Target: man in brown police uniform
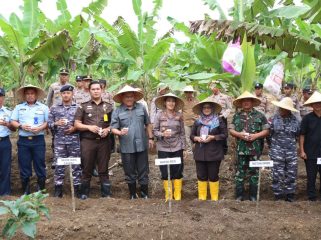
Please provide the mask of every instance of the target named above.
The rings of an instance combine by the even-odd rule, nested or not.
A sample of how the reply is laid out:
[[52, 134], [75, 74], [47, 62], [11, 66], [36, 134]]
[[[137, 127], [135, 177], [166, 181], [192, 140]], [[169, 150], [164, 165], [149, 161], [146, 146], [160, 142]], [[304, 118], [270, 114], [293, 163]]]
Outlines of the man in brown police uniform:
[[98, 172], [101, 184], [101, 197], [111, 197], [111, 185], [108, 174], [108, 166], [111, 152], [110, 147], [111, 146], [110, 139], [110, 127], [111, 115], [113, 106], [109, 103], [102, 100], [102, 88], [98, 81], [92, 81], [89, 85], [89, 91], [91, 96], [91, 100], [83, 103], [80, 106], [77, 110], [75, 117], [75, 127], [81, 131], [81, 154], [83, 169], [81, 185], [81, 199], [85, 200], [88, 198], [90, 189], [90, 184], [92, 173], [97, 161], [98, 168]]

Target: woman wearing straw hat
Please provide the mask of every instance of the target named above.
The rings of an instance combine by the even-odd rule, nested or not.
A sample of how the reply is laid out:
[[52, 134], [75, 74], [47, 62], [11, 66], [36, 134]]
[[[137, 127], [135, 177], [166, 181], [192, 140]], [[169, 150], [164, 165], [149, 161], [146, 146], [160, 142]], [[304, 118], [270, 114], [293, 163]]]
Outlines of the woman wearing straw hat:
[[258, 182], [258, 169], [250, 167], [248, 162], [258, 160], [262, 152], [261, 139], [268, 135], [269, 131], [269, 126], [266, 117], [260, 112], [253, 108], [260, 105], [260, 100], [256, 97], [247, 91], [246, 91], [234, 101], [233, 106], [242, 109], [234, 114], [231, 125], [229, 126], [231, 135], [236, 138], [237, 148], [237, 169], [235, 178], [236, 186], [236, 200], [243, 201], [244, 199], [244, 181], [247, 176], [249, 176], [249, 199], [252, 201], [256, 201]]
[[[112, 116], [111, 127], [114, 134], [119, 136], [121, 157], [125, 174], [125, 179], [128, 185], [130, 195], [130, 199], [137, 199], [136, 188], [136, 182], [140, 183], [140, 192], [142, 198], [148, 198], [148, 175], [149, 171], [148, 156], [148, 144], [151, 149], [154, 145], [152, 131], [152, 127], [146, 109], [141, 103], [136, 102], [143, 98], [143, 94], [130, 86], [127, 85], [118, 92], [114, 97], [114, 101], [122, 104], [113, 112]], [[149, 140], [147, 144], [146, 127], [147, 129]]]
[[[183, 113], [177, 112], [182, 109], [184, 105], [183, 101], [175, 95], [170, 93], [164, 95], [157, 98], [155, 102], [156, 106], [162, 110], [156, 115], [155, 120], [153, 127], [153, 132], [157, 139], [157, 143], [156, 144], [159, 158], [164, 158], [181, 157], [181, 164], [170, 165], [170, 176], [173, 181], [174, 187], [174, 200], [181, 200], [182, 181], [183, 173], [183, 151], [185, 148], [185, 135], [184, 124], [182, 114]], [[172, 181], [168, 182], [168, 177], [167, 166], [163, 165], [165, 166], [160, 166], [161, 176], [163, 182], [165, 193], [165, 200], [172, 199]]]
[[272, 189], [275, 196], [275, 200], [280, 200], [285, 197], [285, 201], [293, 202], [296, 188], [297, 166], [297, 149], [296, 145], [299, 134], [299, 120], [290, 112], [299, 112], [294, 107], [293, 100], [287, 96], [280, 101], [272, 101], [272, 104], [279, 107], [278, 112], [273, 117], [271, 121], [270, 128], [271, 143], [270, 146], [270, 157], [273, 162], [273, 166], [272, 170], [273, 178]]
[[222, 107], [216, 102], [209, 100], [205, 100], [193, 106], [193, 112], [200, 116], [194, 123], [192, 129], [190, 138], [195, 143], [194, 158], [196, 165], [198, 184], [198, 200], [207, 200], [207, 184], [209, 180], [211, 200], [216, 201], [218, 200], [219, 190], [219, 169], [221, 161], [224, 159], [224, 141], [227, 137], [227, 128], [223, 120], [218, 115], [221, 111]]
[[300, 156], [305, 160], [307, 175], [307, 191], [308, 197], [310, 201], [316, 201], [317, 199], [315, 184], [318, 171], [321, 177], [321, 165], [317, 165], [317, 159], [321, 157], [321, 93], [315, 91], [311, 97], [304, 103], [305, 106], [309, 106], [313, 108], [313, 112], [310, 113], [304, 116], [301, 123], [300, 134]]
[[47, 125], [49, 110], [47, 106], [39, 102], [38, 100], [44, 98], [45, 92], [40, 88], [32, 85], [28, 85], [18, 89], [16, 94], [18, 98], [22, 103], [17, 105], [12, 113], [11, 120], [12, 126], [19, 130], [19, 139], [17, 143], [18, 147], [18, 159], [20, 171], [20, 176], [22, 184], [23, 194], [30, 194], [30, 185], [29, 180], [32, 175], [32, 161], [38, 180], [38, 190], [42, 190], [45, 189], [46, 172], [45, 157], [45, 151], [46, 151], [44, 134], [47, 127]]

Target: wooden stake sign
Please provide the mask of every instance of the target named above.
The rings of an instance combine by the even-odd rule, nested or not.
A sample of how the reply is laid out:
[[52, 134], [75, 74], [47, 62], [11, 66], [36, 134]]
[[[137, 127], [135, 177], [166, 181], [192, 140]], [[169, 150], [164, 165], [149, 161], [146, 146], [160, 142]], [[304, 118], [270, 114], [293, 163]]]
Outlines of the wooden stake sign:
[[172, 189], [170, 182], [171, 181], [170, 174], [170, 165], [179, 164], [181, 164], [181, 158], [179, 157], [175, 157], [173, 158], [167, 158], [155, 159], [155, 165], [167, 165], [168, 175], [168, 187], [169, 201], [168, 199], [169, 206], [169, 210], [170, 214], [172, 212], [171, 205], [171, 196], [173, 196]]
[[81, 163], [81, 159], [79, 158], [58, 158], [57, 161], [57, 165], [61, 166], [65, 165], [63, 166], [69, 165], [69, 171], [70, 183], [71, 189], [72, 203], [72, 207], [74, 213], [76, 208], [75, 204], [74, 187], [73, 182], [72, 169], [72, 165], [80, 165]]

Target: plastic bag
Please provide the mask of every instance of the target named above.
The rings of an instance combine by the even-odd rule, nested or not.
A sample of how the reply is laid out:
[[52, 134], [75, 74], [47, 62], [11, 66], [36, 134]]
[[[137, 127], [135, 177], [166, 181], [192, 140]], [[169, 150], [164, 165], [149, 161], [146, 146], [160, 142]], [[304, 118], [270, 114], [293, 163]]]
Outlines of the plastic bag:
[[267, 76], [263, 85], [264, 89], [265, 89], [269, 92], [275, 96], [279, 96], [281, 92], [282, 82], [284, 78], [284, 67], [283, 63], [279, 62], [273, 66], [271, 70], [269, 75]]
[[240, 75], [242, 70], [243, 59], [244, 59], [243, 53], [241, 49], [240, 42], [238, 41], [235, 43], [230, 43], [228, 47], [226, 49], [223, 55], [222, 60], [222, 66], [224, 70], [225, 71], [233, 74], [234, 75]]

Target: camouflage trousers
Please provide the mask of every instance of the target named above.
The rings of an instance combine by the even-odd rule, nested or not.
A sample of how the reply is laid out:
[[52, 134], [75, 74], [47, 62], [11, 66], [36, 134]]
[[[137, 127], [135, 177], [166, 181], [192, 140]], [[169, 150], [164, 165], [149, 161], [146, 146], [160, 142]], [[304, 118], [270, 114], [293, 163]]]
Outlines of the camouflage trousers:
[[[55, 151], [55, 159], [59, 158], [76, 157], [80, 157], [80, 147], [79, 143], [77, 144], [55, 144], [54, 153]], [[67, 166], [56, 166], [54, 176], [54, 184], [57, 185], [63, 185], [64, 181], [65, 171], [65, 167]], [[80, 165], [72, 165], [72, 172], [74, 185], [80, 185], [81, 181], [82, 170]]]
[[296, 149], [291, 150], [287, 149], [277, 148], [271, 148], [270, 155], [271, 160], [273, 160], [272, 177], [273, 175], [272, 188], [275, 195], [290, 194], [295, 193], [296, 188], [297, 166], [297, 153]]
[[257, 156], [247, 155], [238, 155], [238, 159], [236, 169], [235, 181], [236, 187], [243, 187], [245, 179], [249, 177], [249, 181], [250, 185], [252, 185], [257, 186], [258, 182], [258, 178], [259, 174], [258, 168], [255, 168], [249, 167], [249, 162], [258, 160], [258, 158]]

